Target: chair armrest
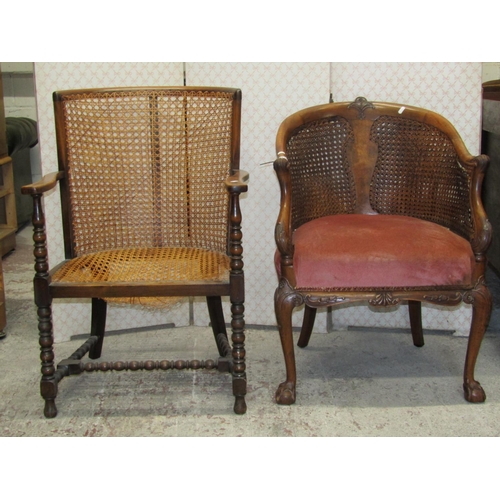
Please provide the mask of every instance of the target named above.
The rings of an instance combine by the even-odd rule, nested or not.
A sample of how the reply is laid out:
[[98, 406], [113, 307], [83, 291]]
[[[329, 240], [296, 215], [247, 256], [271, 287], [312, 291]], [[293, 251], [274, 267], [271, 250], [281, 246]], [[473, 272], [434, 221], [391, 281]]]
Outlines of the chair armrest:
[[55, 187], [58, 181], [64, 177], [64, 172], [58, 171], [46, 175], [39, 181], [32, 184], [26, 185], [21, 187], [21, 193], [27, 195], [37, 195], [42, 194], [50, 190]]
[[288, 160], [283, 153], [279, 153], [278, 157], [274, 162], [274, 166], [279, 182], [281, 194], [280, 209], [275, 228], [275, 240], [279, 251], [282, 256], [293, 257], [292, 231], [291, 216], [291, 205], [290, 178], [290, 174], [288, 166]]
[[249, 176], [248, 172], [241, 170], [237, 170], [229, 174], [225, 181], [225, 185], [229, 192], [238, 192], [240, 193], [248, 191], [248, 184]]
[[471, 240], [471, 245], [475, 254], [484, 254], [488, 248], [490, 244], [492, 236], [492, 226], [488, 219], [483, 205], [481, 196], [483, 179], [490, 160], [487, 155], [480, 155], [473, 158], [474, 167], [471, 185], [471, 211], [474, 223], [474, 234]]

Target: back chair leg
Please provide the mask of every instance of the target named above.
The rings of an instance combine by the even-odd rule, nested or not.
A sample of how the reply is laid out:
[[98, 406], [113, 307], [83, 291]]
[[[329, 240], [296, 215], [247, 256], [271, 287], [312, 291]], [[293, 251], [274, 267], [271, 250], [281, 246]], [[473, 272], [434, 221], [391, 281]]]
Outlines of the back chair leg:
[[474, 379], [474, 370], [481, 343], [490, 318], [492, 307], [492, 300], [490, 291], [482, 281], [473, 291], [470, 296], [465, 298], [465, 302], [472, 303], [472, 319], [464, 370], [464, 382], [463, 386], [465, 399], [470, 402], [476, 403], [485, 401], [486, 395], [479, 382]]
[[316, 316], [317, 309], [309, 306], [305, 305], [303, 320], [300, 336], [297, 345], [302, 348], [304, 348], [308, 345], [312, 332]]
[[222, 334], [227, 340], [227, 331], [225, 323], [222, 305], [222, 301], [220, 296], [207, 296], [206, 298], [211, 325], [215, 340], [218, 350], [220, 356], [225, 357], [227, 354], [224, 349], [223, 343], [221, 341], [219, 335]]
[[418, 347], [422, 347], [424, 345], [424, 341], [422, 325], [421, 306], [421, 302], [409, 300], [408, 302], [410, 322], [412, 336], [414, 345]]
[[92, 305], [91, 330], [91, 336], [97, 336], [98, 340], [92, 347], [89, 352], [89, 359], [98, 359], [101, 355], [105, 333], [105, 329], [107, 310], [107, 303], [105, 300], [97, 298], [92, 298]]

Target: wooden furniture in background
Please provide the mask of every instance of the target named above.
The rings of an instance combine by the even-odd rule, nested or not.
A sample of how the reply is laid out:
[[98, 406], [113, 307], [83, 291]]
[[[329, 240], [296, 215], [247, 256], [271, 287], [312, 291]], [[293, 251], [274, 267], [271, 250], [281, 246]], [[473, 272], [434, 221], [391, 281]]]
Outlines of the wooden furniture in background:
[[[45, 176], [40, 182], [22, 187], [22, 192], [33, 196], [34, 210], [35, 300], [38, 312], [42, 367], [41, 393], [45, 401], [45, 417], [55, 417], [57, 413], [55, 402], [59, 382], [64, 376], [97, 370], [214, 369], [232, 372], [235, 414], [245, 413], [246, 375], [244, 341], [244, 276], [243, 272], [240, 194], [247, 191], [247, 174], [239, 169], [241, 91], [237, 89], [194, 87], [155, 87], [73, 90], [54, 92], [54, 103], [59, 164], [59, 171]], [[171, 361], [161, 360], [102, 362], [82, 362], [87, 352], [90, 359], [100, 358], [104, 336], [107, 303], [111, 301], [163, 306], [179, 297], [206, 296], [214, 336], [220, 358], [216, 360]], [[67, 298], [92, 298], [91, 336], [73, 355], [55, 365], [51, 316], [52, 299]], [[60, 188], [66, 261], [49, 269], [42, 196], [58, 184]], [[229, 296], [231, 304], [232, 347], [228, 341], [221, 300], [221, 296]]]
[[[17, 225], [10, 227], [12, 220], [12, 214], [10, 211], [12, 198], [14, 195], [13, 188], [12, 165], [11, 160], [7, 153], [8, 152], [6, 137], [5, 117], [3, 97], [3, 86], [1, 72], [0, 73], [0, 257], [15, 247], [15, 232]], [[2, 266], [0, 260], [0, 338], [5, 336], [3, 331], [6, 325], [5, 292], [4, 287]]]
[[358, 97], [354, 102], [327, 104], [299, 111], [285, 119], [277, 132], [275, 168], [281, 189], [281, 205], [275, 232], [277, 248], [276, 263], [279, 281], [275, 296], [275, 308], [286, 366], [286, 380], [277, 388], [276, 399], [279, 404], [292, 404], [296, 397], [296, 371], [292, 333], [292, 310], [305, 303], [304, 319], [298, 346], [308, 346], [317, 308], [368, 301], [374, 307], [393, 306], [408, 301], [413, 342], [417, 347], [424, 344], [420, 303], [425, 302], [452, 307], [462, 302], [472, 304], [473, 314], [465, 364], [463, 385], [465, 397], [469, 402], [483, 402], [486, 394], [474, 377], [475, 362], [491, 311], [491, 296], [485, 282], [486, 251], [491, 240], [491, 228], [481, 202], [481, 185], [488, 162], [488, 156], [470, 156], [456, 130], [445, 118], [431, 111], [399, 104], [370, 102]]
[[8, 150], [6, 136], [5, 114], [4, 110], [2, 78], [0, 72], [0, 256], [4, 255], [15, 248], [16, 244], [15, 235], [17, 228], [13, 170], [11, 158], [8, 155]]
[[490, 266], [500, 275], [500, 80], [497, 80], [483, 83], [482, 120], [482, 131], [481, 152], [489, 156], [490, 160], [490, 165], [485, 175], [482, 196], [485, 209], [493, 229], [492, 240], [487, 255]]

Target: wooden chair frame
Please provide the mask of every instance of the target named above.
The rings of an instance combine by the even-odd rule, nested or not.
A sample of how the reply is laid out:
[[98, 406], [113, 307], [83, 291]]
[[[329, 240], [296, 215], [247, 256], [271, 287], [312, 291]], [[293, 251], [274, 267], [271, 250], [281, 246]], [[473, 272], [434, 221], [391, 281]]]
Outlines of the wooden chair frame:
[[[22, 187], [22, 193], [33, 196], [34, 249], [35, 263], [34, 294], [37, 307], [41, 354], [41, 394], [45, 401], [44, 415], [50, 419], [58, 414], [55, 402], [59, 382], [66, 376], [86, 372], [116, 370], [216, 369], [232, 373], [235, 414], [245, 414], [246, 380], [244, 314], [244, 275], [243, 270], [240, 195], [247, 191], [248, 174], [239, 169], [241, 104], [241, 93], [240, 89], [201, 87], [136, 87], [124, 88], [71, 90], [54, 92], [54, 107], [56, 124], [59, 170], [44, 176], [42, 181]], [[99, 101], [106, 99], [137, 99], [139, 95], [141, 99], [150, 99], [152, 109], [158, 111], [158, 99], [183, 99], [186, 103], [190, 98], [224, 99], [229, 102], [231, 116], [228, 134], [230, 138], [225, 170], [227, 177], [220, 179], [220, 190], [227, 191], [226, 238], [226, 254], [231, 262], [227, 280], [206, 279], [192, 282], [184, 280], [145, 282], [96, 281], [88, 283], [53, 280], [54, 274], [63, 266], [78, 256], [75, 244], [74, 223], [72, 216], [69, 178], [74, 160], [69, 151], [67, 137], [69, 127], [65, 117], [67, 103], [82, 99]], [[218, 360], [169, 361], [83, 362], [82, 358], [88, 353], [90, 359], [100, 358], [104, 338], [107, 304], [109, 298], [176, 297], [206, 296], [213, 332], [220, 356]], [[91, 336], [73, 355], [55, 365], [54, 359], [51, 303], [57, 298], [90, 298], [92, 302]], [[64, 240], [66, 261], [49, 269], [46, 241], [46, 226], [42, 200], [44, 195], [58, 185], [60, 189], [63, 217]], [[228, 340], [221, 301], [221, 296], [229, 296], [231, 304], [232, 348]]]

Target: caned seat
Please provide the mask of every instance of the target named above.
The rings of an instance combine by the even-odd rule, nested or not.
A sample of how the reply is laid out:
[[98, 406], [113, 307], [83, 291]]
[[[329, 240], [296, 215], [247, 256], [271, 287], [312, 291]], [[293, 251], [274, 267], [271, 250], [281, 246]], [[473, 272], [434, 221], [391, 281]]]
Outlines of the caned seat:
[[275, 295], [275, 307], [286, 366], [286, 379], [276, 391], [276, 401], [282, 405], [295, 402], [297, 381], [291, 319], [294, 308], [304, 304], [304, 318], [298, 345], [305, 348], [310, 340], [317, 308], [362, 302], [381, 307], [408, 303], [413, 341], [419, 348], [424, 344], [421, 315], [421, 302], [453, 306], [461, 302], [472, 304], [473, 314], [464, 372], [464, 395], [469, 402], [485, 401], [485, 392], [474, 378], [474, 367], [491, 311], [491, 296], [485, 282], [486, 251], [490, 243], [491, 229], [481, 202], [481, 186], [489, 157], [470, 155], [456, 130], [444, 117], [428, 110], [399, 104], [370, 102], [361, 97], [350, 103], [332, 103], [298, 111], [284, 120], [277, 133], [275, 167], [281, 191], [281, 203], [275, 231], [276, 247], [275, 261], [279, 282]]
[[[199, 87], [123, 88], [70, 90], [54, 92], [54, 102], [59, 170], [44, 177], [40, 182], [22, 187], [22, 193], [32, 195], [34, 204], [35, 296], [38, 312], [42, 366], [41, 392], [45, 402], [45, 416], [56, 417], [55, 400], [58, 384], [63, 377], [85, 371], [133, 369], [205, 368], [231, 372], [233, 378], [234, 412], [245, 413], [246, 375], [244, 341], [244, 277], [243, 272], [240, 194], [247, 191], [248, 175], [239, 169], [241, 94], [239, 89]], [[206, 296], [214, 336], [220, 359], [171, 362], [160, 360], [102, 363], [83, 362], [83, 357], [88, 353], [90, 359], [100, 358], [104, 338], [107, 303], [115, 302], [164, 307], [185, 296]], [[91, 336], [69, 359], [54, 364], [51, 306], [53, 298], [92, 298]], [[58, 184], [60, 188], [65, 252], [65, 260], [49, 269], [42, 196]], [[227, 337], [221, 296], [229, 296], [231, 304], [232, 347]]]

